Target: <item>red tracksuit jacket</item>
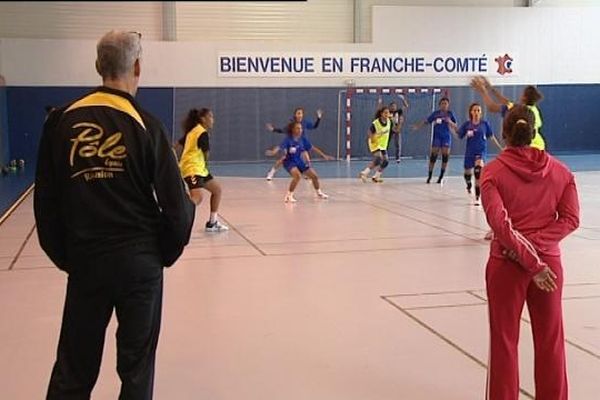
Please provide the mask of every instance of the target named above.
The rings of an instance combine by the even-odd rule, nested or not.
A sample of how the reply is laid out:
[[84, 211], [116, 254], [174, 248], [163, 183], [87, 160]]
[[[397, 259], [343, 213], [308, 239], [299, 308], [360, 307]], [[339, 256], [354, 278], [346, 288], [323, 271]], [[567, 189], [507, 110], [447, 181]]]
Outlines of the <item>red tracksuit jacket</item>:
[[543, 256], [560, 256], [559, 242], [579, 226], [579, 202], [574, 177], [566, 166], [546, 152], [529, 147], [509, 147], [484, 168], [481, 186], [482, 192], [482, 203], [490, 226], [494, 232], [494, 239], [491, 245], [490, 258], [503, 258], [502, 249], [515, 250], [519, 260], [519, 264], [529, 272], [534, 273], [541, 271], [546, 264], [542, 260]]

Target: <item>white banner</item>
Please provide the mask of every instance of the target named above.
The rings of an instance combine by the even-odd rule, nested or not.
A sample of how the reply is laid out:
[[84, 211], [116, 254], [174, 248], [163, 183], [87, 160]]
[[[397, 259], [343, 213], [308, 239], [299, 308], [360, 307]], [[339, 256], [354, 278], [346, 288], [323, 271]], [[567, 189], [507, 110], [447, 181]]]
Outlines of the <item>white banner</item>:
[[217, 69], [219, 77], [251, 77], [264, 78], [299, 77], [305, 78], [310, 77], [360, 78], [369, 77], [460, 77], [478, 75], [501, 77], [516, 75], [514, 54], [505, 52], [487, 52], [475, 54], [387, 53], [316, 53], [242, 52], [219, 52]]

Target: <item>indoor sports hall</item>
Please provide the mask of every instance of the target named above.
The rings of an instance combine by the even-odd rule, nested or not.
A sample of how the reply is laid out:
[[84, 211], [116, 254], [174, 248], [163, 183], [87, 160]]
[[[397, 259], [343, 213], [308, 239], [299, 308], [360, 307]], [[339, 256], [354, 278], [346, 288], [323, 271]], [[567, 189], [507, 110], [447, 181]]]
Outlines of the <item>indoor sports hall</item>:
[[[190, 240], [175, 264], [164, 270], [160, 331], [153, 382], [153, 398], [181, 400], [384, 400], [567, 399], [565, 393], [550, 397], [536, 396], [532, 319], [526, 305], [519, 320], [517, 397], [499, 397], [490, 390], [490, 324], [486, 271], [491, 244], [504, 240], [497, 233], [491, 242], [485, 204], [465, 189], [465, 162], [469, 144], [453, 133], [444, 177], [437, 183], [443, 152], [436, 159], [431, 183], [426, 183], [437, 121], [418, 128], [447, 99], [458, 126], [469, 121], [471, 103], [480, 103], [482, 114], [504, 150], [487, 141], [486, 165], [499, 164], [511, 140], [503, 135], [503, 116], [488, 104], [472, 80], [480, 75], [514, 106], [528, 85], [534, 85], [544, 97], [539, 103], [546, 152], [564, 164], [574, 174], [580, 211], [578, 227], [560, 243], [563, 270], [562, 309], [569, 400], [593, 400], [600, 391], [600, 187], [600, 132], [594, 116], [600, 99], [599, 1], [536, 0], [434, 1], [372, 0], [309, 0], [305, 1], [155, 2], [0, 2], [0, 330], [0, 399], [44, 399], [57, 356], [68, 276], [54, 265], [40, 245], [34, 206], [36, 172], [43, 128], [57, 111], [103, 83], [94, 66], [98, 40], [111, 29], [141, 33], [141, 72], [136, 102], [160, 121], [172, 146], [187, 134], [182, 124], [191, 109], [209, 108], [214, 116], [207, 165], [223, 192], [217, 218], [228, 230], [208, 232], [205, 224], [211, 212], [208, 190], [196, 210]], [[289, 136], [287, 127], [299, 107], [304, 112], [306, 135], [328, 158], [311, 151], [309, 166], [317, 173], [324, 196], [316, 194], [311, 179], [300, 179], [291, 202], [286, 160], [269, 181], [266, 175], [280, 157], [266, 154]], [[385, 168], [375, 164], [379, 179], [359, 179], [372, 158], [370, 143], [377, 112], [393, 103], [401, 109], [397, 152], [390, 138]], [[91, 399], [118, 399], [121, 383], [117, 370], [117, 319], [113, 314], [106, 332], [101, 368]]]

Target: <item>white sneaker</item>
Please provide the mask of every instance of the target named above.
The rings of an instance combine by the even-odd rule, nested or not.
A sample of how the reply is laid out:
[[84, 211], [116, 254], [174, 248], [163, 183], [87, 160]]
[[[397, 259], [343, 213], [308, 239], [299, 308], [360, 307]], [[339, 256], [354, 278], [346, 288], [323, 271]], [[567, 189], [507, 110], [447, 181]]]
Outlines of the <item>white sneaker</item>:
[[205, 226], [205, 231], [208, 232], [219, 232], [228, 231], [229, 227], [221, 223], [218, 220], [213, 223], [207, 222]]
[[366, 183], [368, 179], [368, 174], [364, 173], [365, 172], [360, 172], [359, 174], [359, 178], [361, 179], [363, 183]]
[[294, 196], [293, 194], [289, 194], [285, 196], [284, 201], [286, 203], [296, 203], [297, 201]]
[[273, 178], [275, 174], [275, 171], [274, 170], [270, 170], [267, 175], [266, 178], [267, 181], [271, 181]]
[[317, 194], [319, 198], [324, 199], [328, 199], [329, 197], [328, 195], [321, 191], [318, 191]]

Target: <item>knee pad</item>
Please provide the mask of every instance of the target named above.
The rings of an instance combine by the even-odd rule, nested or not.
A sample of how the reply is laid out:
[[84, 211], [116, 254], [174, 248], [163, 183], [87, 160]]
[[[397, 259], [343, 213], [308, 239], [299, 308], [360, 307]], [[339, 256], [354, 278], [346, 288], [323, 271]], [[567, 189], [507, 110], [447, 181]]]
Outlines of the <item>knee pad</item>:
[[381, 164], [381, 168], [383, 169], [387, 167], [389, 163], [390, 162], [386, 159], [385, 158]]
[[379, 166], [382, 162], [382, 161], [381, 157], [377, 156], [376, 156], [373, 161], [374, 166]]
[[443, 163], [447, 163], [449, 160], [449, 155], [447, 154], [443, 154], [442, 157], [442, 161]]
[[476, 165], [474, 168], [474, 173], [475, 179], [479, 180], [480, 179], [482, 167], [480, 165]]
[[430, 158], [430, 163], [435, 163], [437, 159], [438, 155], [433, 153], [431, 153]]

